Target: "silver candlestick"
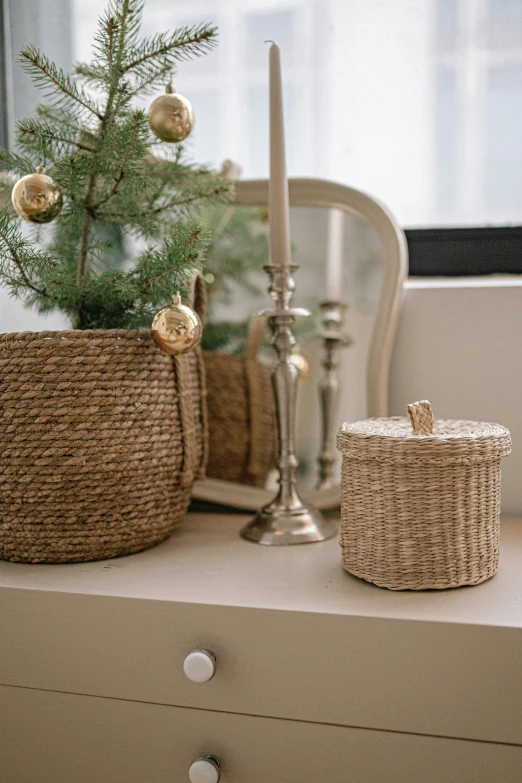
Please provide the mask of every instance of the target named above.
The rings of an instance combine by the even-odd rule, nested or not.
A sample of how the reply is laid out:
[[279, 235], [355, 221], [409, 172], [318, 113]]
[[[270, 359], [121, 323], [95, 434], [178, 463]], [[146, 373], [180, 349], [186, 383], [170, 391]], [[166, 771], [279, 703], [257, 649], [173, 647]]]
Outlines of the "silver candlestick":
[[324, 345], [324, 357], [322, 362], [325, 372], [319, 385], [322, 419], [322, 427], [321, 450], [318, 460], [319, 464], [319, 478], [317, 484], [317, 490], [325, 490], [331, 488], [334, 483], [335, 446], [334, 441], [337, 426], [336, 417], [340, 391], [340, 383], [338, 370], [340, 361], [339, 349], [351, 345], [353, 340], [347, 335], [343, 334], [344, 312], [347, 306], [341, 302], [327, 301], [321, 304], [323, 330], [320, 336]]
[[272, 383], [275, 395], [279, 448], [279, 457], [276, 463], [279, 473], [279, 491], [274, 500], [259, 511], [251, 522], [241, 530], [241, 535], [248, 540], [265, 545], [288, 545], [322, 541], [336, 534], [336, 526], [330, 521], [325, 519], [317, 508], [302, 501], [297, 491], [296, 476], [299, 463], [295, 453], [295, 426], [298, 379], [298, 371], [291, 359], [292, 349], [296, 342], [291, 330], [296, 316], [309, 314], [307, 310], [300, 308], [290, 308], [289, 302], [295, 289], [293, 275], [298, 265], [270, 265], [263, 267], [270, 277], [269, 292], [275, 304], [275, 308], [261, 314], [267, 316], [277, 357], [272, 370]]

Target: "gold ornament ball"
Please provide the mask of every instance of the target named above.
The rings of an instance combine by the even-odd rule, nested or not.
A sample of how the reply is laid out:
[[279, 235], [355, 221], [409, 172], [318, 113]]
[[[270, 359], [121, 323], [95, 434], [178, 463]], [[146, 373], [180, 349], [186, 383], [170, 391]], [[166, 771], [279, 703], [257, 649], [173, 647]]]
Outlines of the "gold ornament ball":
[[149, 124], [156, 137], [165, 142], [180, 142], [187, 138], [193, 129], [195, 120], [192, 106], [189, 100], [177, 93], [167, 93], [155, 99], [151, 105], [149, 112]]
[[303, 381], [307, 379], [310, 375], [310, 365], [307, 359], [301, 354], [296, 353], [291, 355], [290, 360], [298, 370], [298, 375], [299, 381]]
[[158, 312], [152, 321], [151, 334], [154, 341], [164, 352], [170, 355], [178, 355], [187, 353], [199, 344], [202, 334], [202, 323], [198, 315], [191, 308], [182, 304], [177, 294], [172, 303]]
[[45, 174], [45, 170], [41, 168], [35, 173], [24, 176], [14, 185], [12, 193], [12, 203], [19, 216], [30, 222], [40, 224], [52, 221], [59, 213], [62, 207], [62, 195], [59, 187], [50, 177]]

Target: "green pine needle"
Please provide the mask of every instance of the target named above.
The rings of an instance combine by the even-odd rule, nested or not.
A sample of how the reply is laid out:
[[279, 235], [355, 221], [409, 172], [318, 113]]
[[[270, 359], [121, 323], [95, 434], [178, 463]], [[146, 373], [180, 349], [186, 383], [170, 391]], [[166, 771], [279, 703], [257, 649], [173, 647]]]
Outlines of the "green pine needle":
[[[143, 0], [112, 0], [99, 20], [93, 44], [93, 61], [77, 64], [69, 75], [31, 44], [20, 51], [20, 64], [47, 99], [37, 107], [35, 115], [17, 123], [17, 153], [0, 150], [0, 201], [6, 205], [12, 178], [32, 173], [45, 159], [47, 173], [63, 191], [63, 210], [51, 225], [41, 227], [29, 237], [19, 230], [19, 221], [8, 205], [0, 214], [0, 281], [13, 294], [42, 312], [59, 310], [67, 315], [75, 328], [147, 328], [155, 311], [169, 300], [177, 286], [186, 287], [188, 275], [201, 267], [210, 236], [196, 217], [202, 206], [229, 202], [233, 195], [232, 184], [186, 159], [183, 145], [165, 145], [156, 140], [149, 128], [145, 106], [136, 109], [136, 100], [153, 90], [161, 91], [178, 63], [208, 53], [217, 42], [217, 28], [208, 23], [141, 38], [140, 29], [144, 5]], [[141, 247], [133, 264], [127, 256], [134, 240]]]

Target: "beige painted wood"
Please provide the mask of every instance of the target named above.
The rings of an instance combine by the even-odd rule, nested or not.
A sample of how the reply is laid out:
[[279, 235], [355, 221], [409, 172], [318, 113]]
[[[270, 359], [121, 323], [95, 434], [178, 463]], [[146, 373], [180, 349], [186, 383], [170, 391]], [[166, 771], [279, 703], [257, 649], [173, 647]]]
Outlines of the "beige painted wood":
[[[0, 564], [0, 683], [274, 717], [501, 742], [522, 743], [522, 520], [502, 520], [500, 569], [496, 578], [476, 587], [433, 593], [392, 593], [358, 580], [342, 571], [338, 542], [269, 550], [241, 540], [236, 534], [246, 519], [240, 515], [189, 515], [184, 529], [155, 550], [112, 561], [64, 566]], [[206, 685], [196, 685], [185, 679], [182, 666], [185, 655], [197, 646], [214, 650], [218, 662], [216, 676]]]
[[[384, 277], [380, 294], [368, 357], [366, 375], [366, 395], [368, 416], [388, 416], [388, 390], [390, 363], [401, 306], [404, 282], [407, 276], [408, 264], [407, 244], [403, 230], [387, 207], [373, 197], [363, 192], [332, 181], [310, 178], [294, 178], [289, 180], [289, 198], [291, 206], [337, 208], [356, 216], [373, 227], [380, 239], [384, 269]], [[228, 483], [228, 493], [213, 482], [196, 482], [193, 494], [196, 499], [207, 500], [239, 508], [256, 510], [271, 500], [273, 493], [257, 490], [263, 499], [259, 502], [249, 489], [238, 484]], [[238, 180], [236, 184], [236, 204], [249, 206], [268, 206], [268, 180]], [[322, 509], [340, 507], [340, 487], [336, 487], [322, 498], [318, 492], [302, 496]]]
[[501, 548], [499, 572], [494, 578], [474, 587], [440, 591], [402, 592], [398, 593], [379, 588], [346, 573], [341, 566], [341, 551], [338, 538], [305, 546], [271, 549], [257, 546], [242, 539], [238, 534], [248, 517], [242, 514], [189, 513], [178, 530], [165, 543], [135, 555], [102, 561], [62, 565], [18, 564], [0, 561], [0, 605], [3, 611], [10, 599], [26, 590], [31, 591], [27, 598], [36, 601], [35, 592], [48, 593], [51, 601], [59, 593], [75, 595], [145, 599], [169, 603], [283, 611], [287, 613], [301, 612], [324, 615], [439, 622], [446, 625], [502, 626], [519, 630], [522, 624], [522, 517], [501, 517]]
[[4, 687], [0, 689], [0, 718], [2, 722], [0, 764], [0, 777], [3, 783], [143, 783], [181, 783], [188, 780], [188, 767], [200, 753], [214, 753], [222, 763], [222, 783], [429, 783], [518, 783], [522, 777], [522, 747], [426, 737], [252, 717]]

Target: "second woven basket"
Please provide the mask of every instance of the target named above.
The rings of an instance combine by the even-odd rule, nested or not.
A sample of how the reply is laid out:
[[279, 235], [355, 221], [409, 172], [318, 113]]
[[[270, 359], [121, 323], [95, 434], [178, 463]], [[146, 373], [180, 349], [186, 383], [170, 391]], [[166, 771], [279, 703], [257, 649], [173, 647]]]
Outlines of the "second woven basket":
[[512, 450], [509, 430], [499, 425], [472, 421], [434, 420], [430, 404], [423, 401], [408, 406], [409, 419], [399, 417], [374, 419], [343, 425], [338, 436], [338, 447], [342, 454], [341, 542], [343, 567], [356, 576], [392, 590], [438, 589], [477, 584], [496, 574], [499, 559], [500, 501], [500, 460]]
[[254, 315], [250, 324], [244, 356], [204, 352], [203, 356], [206, 372], [209, 433], [209, 455], [207, 467], [207, 476], [232, 482], [264, 487], [270, 470], [274, 464], [277, 447], [277, 429], [270, 369], [258, 361], [258, 353], [264, 336], [265, 320]]

